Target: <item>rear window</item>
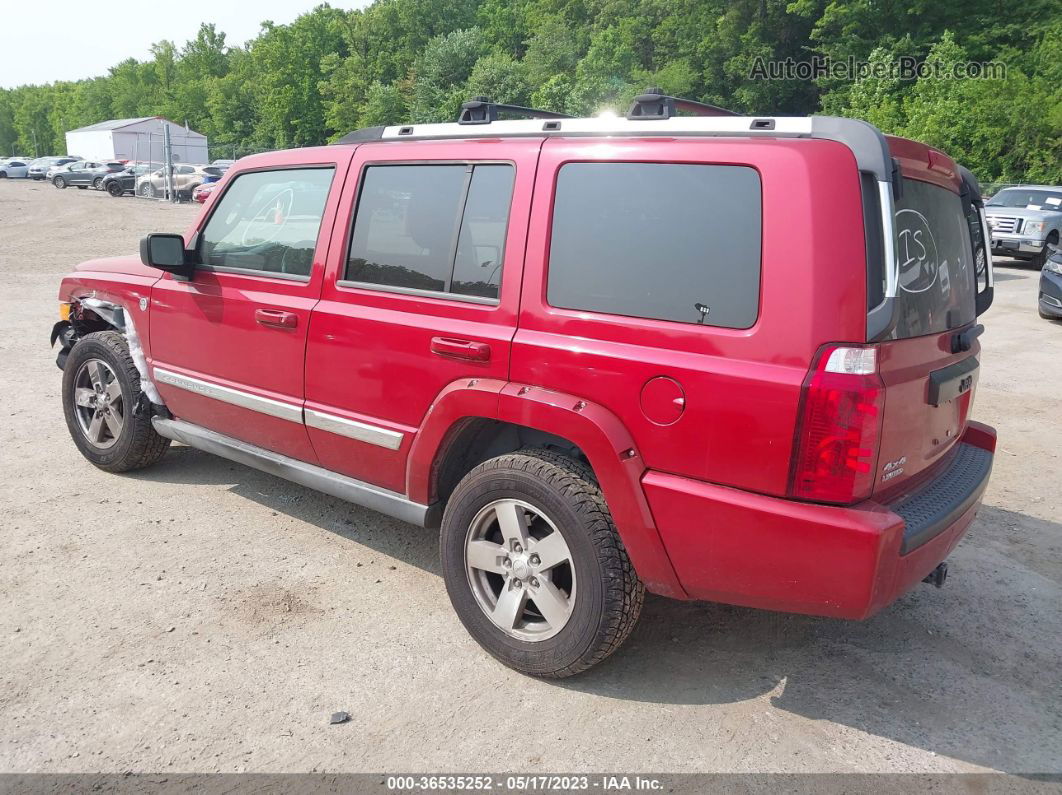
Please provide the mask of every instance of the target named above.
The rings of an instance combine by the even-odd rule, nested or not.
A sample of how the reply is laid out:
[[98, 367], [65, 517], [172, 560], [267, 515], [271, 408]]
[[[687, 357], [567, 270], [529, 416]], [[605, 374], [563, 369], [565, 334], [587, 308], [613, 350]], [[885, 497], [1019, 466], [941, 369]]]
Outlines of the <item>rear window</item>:
[[731, 328], [748, 328], [756, 322], [759, 299], [761, 244], [761, 183], [756, 170], [742, 166], [642, 163], [573, 163], [562, 166], [558, 176], [551, 241], [547, 295], [549, 304], [555, 307]]
[[969, 323], [976, 317], [975, 303], [976, 278], [971, 237], [971, 219], [967, 218], [962, 201], [958, 195], [947, 189], [912, 179], [904, 179], [903, 196], [896, 201], [896, 253], [899, 264], [899, 320], [894, 334], [901, 339], [942, 332]]

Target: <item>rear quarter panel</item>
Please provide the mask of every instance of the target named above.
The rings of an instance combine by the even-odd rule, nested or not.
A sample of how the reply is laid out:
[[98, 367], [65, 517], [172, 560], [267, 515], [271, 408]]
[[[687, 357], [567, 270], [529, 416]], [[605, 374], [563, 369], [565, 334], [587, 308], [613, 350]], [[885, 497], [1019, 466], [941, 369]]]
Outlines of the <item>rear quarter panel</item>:
[[[859, 184], [854, 157], [846, 147], [826, 140], [671, 139], [551, 140], [543, 146], [531, 219], [519, 327], [514, 339], [511, 380], [571, 392], [609, 408], [631, 432], [646, 467], [769, 494], [785, 493], [800, 389], [815, 350], [826, 341], [863, 341], [865, 333], [865, 254]], [[750, 329], [739, 330], [560, 309], [547, 305], [546, 292], [554, 190], [559, 169], [566, 163], [591, 161], [746, 165], [758, 171], [762, 186], [762, 262], [759, 317]], [[668, 426], [655, 425], [641, 412], [642, 385], [657, 375], [676, 379], [685, 391], [686, 408], [679, 420]]]

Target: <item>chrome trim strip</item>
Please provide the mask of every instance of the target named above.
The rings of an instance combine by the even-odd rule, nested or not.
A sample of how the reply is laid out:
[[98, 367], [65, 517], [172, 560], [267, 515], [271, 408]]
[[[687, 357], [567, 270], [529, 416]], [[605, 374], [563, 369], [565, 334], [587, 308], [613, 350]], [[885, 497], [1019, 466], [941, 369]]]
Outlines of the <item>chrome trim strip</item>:
[[237, 406], [299, 424], [303, 424], [303, 415], [301, 406], [255, 395], [246, 392], [215, 384], [196, 378], [175, 373], [155, 366], [153, 371], [156, 383], [165, 384]]
[[994, 264], [992, 256], [992, 232], [988, 225], [986, 210], [982, 204], [978, 209], [982, 229], [982, 233], [985, 244], [984, 248], [986, 257], [987, 283], [987, 287], [994, 287]]
[[499, 305], [499, 299], [480, 296], [466, 295], [442, 291], [435, 291], [416, 288], [411, 288], [341, 279], [335, 282], [339, 287], [353, 288], [421, 297], [495, 306]]
[[437, 527], [440, 519], [439, 504], [425, 505], [411, 501], [403, 495], [249, 444], [187, 422], [155, 416], [152, 420], [156, 432], [165, 437], [222, 457], [379, 512], [405, 522], [424, 527]]
[[304, 411], [306, 426], [321, 430], [392, 450], [399, 450], [404, 438], [403, 433], [325, 413], [307, 407]]
[[899, 265], [896, 252], [895, 241], [896, 232], [895, 227], [895, 213], [891, 181], [879, 181], [878, 184], [882, 218], [884, 230], [883, 236], [886, 271], [885, 298], [895, 298], [898, 292], [899, 276]]

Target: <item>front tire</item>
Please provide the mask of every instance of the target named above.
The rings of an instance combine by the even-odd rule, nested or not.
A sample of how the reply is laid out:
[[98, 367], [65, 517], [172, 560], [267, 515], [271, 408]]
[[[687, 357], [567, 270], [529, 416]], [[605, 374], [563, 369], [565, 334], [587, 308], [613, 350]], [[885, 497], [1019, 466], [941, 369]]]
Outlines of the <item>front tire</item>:
[[61, 176], [57, 176], [53, 178], [52, 182], [54, 186], [59, 189], [65, 189], [67, 186], [66, 180]]
[[593, 474], [587, 466], [564, 455], [541, 449], [527, 449], [488, 460], [470, 471], [457, 486], [446, 507], [440, 535], [443, 576], [453, 607], [467, 630], [485, 650], [512, 669], [535, 676], [561, 678], [580, 673], [605, 659], [624, 642], [638, 621], [645, 589], [633, 568]]
[[149, 183], [144, 183], [140, 188], [139, 192], [142, 197], [151, 198], [155, 198], [157, 192], [153, 184]]
[[119, 180], [114, 180], [106, 184], [106, 191], [113, 197], [122, 197], [124, 190]]
[[141, 399], [140, 376], [130, 355], [123, 335], [115, 331], [103, 331], [86, 335], [75, 344], [64, 365], [62, 396], [64, 413], [69, 432], [82, 455], [97, 467], [109, 472], [123, 472], [141, 468], [154, 464], [165, 452], [171, 442], [155, 432], [148, 413], [138, 416], [134, 409]]

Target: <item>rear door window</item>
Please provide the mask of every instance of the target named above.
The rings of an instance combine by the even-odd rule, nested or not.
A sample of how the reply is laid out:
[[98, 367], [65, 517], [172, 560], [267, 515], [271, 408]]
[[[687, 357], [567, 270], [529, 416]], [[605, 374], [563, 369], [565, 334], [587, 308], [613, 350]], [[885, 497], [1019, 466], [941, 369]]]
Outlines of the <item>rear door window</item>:
[[973, 260], [973, 242], [971, 238], [971, 223], [957, 194], [942, 187], [911, 179], [904, 179], [903, 196], [895, 202], [896, 252], [899, 264], [899, 319], [895, 333], [898, 338], [907, 338], [942, 332], [971, 322], [976, 317], [976, 266]]
[[356, 211], [345, 279], [363, 286], [433, 292], [495, 301], [499, 295], [505, 239], [516, 170], [509, 164], [405, 164], [368, 166], [364, 173]]
[[761, 262], [761, 182], [756, 170], [743, 166], [647, 163], [569, 163], [558, 174], [551, 240], [547, 294], [549, 305], [561, 308], [731, 328], [750, 328], [756, 321], [759, 303]]

